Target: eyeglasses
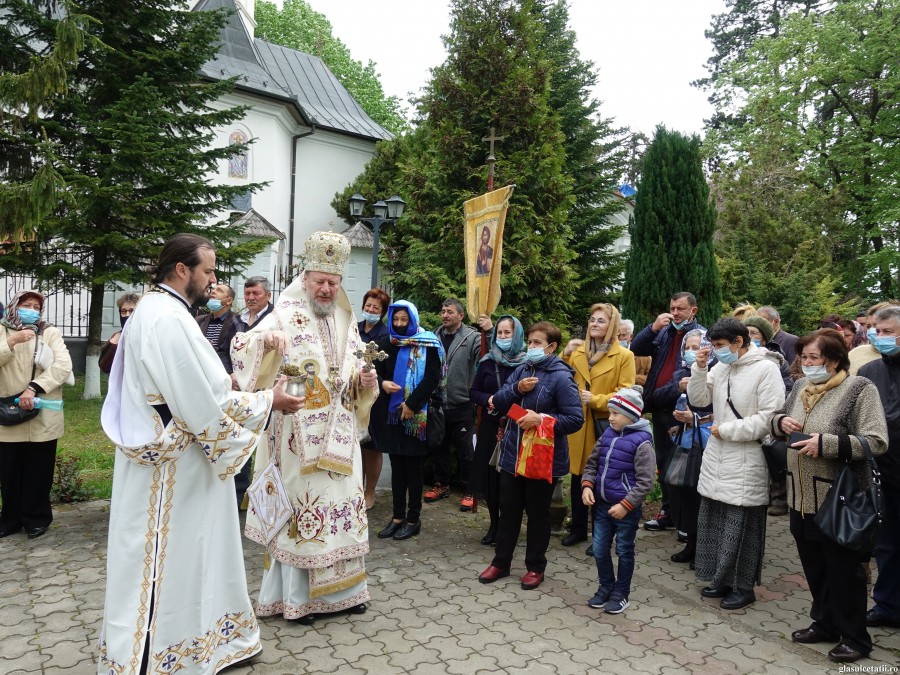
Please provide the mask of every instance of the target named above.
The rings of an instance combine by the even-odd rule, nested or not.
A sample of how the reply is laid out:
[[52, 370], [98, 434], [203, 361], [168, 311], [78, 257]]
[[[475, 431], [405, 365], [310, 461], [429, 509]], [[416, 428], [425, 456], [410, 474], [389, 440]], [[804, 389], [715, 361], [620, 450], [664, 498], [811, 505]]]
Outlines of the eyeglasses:
[[598, 317], [600, 318], [590, 318], [588, 321], [589, 324], [601, 324], [608, 323], [607, 319], [603, 317]]

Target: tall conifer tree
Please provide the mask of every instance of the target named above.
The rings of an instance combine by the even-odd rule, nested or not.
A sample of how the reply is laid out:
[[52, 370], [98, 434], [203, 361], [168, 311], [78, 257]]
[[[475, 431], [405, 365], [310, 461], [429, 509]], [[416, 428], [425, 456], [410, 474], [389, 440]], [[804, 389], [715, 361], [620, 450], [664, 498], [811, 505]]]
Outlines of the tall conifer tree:
[[[144, 270], [166, 239], [177, 232], [197, 232], [219, 243], [232, 242], [242, 234], [225, 222], [207, 227], [203, 223], [227, 207], [232, 198], [249, 187], [216, 185], [208, 180], [239, 147], [212, 147], [215, 128], [230, 124], [244, 116], [244, 108], [215, 109], [210, 105], [233, 87], [232, 81], [198, 82], [199, 68], [216, 54], [223, 12], [190, 12], [178, 0], [82, 0], [80, 10], [98, 21], [87, 28], [91, 36], [73, 69], [68, 90], [46, 112], [42, 122], [60, 160], [59, 171], [66, 184], [66, 200], [39, 225], [37, 242], [24, 245], [20, 254], [4, 256], [4, 268], [27, 271], [45, 281], [90, 288], [87, 397], [100, 395], [97, 366], [105, 289], [115, 282], [139, 283], [145, 280]], [[51, 43], [58, 20], [22, 10], [11, 17], [31, 37], [24, 49]], [[265, 243], [218, 247], [220, 269], [249, 257]]]
[[698, 299], [700, 321], [708, 325], [720, 316], [721, 309], [721, 291], [719, 274], [713, 250], [713, 237], [716, 219], [715, 210], [709, 199], [709, 190], [701, 168], [700, 143], [698, 136], [688, 137], [660, 126], [644, 156], [642, 178], [638, 188], [636, 206], [631, 227], [631, 246], [623, 293], [623, 312], [639, 324], [648, 323], [667, 308], [670, 296], [677, 291], [691, 291]]

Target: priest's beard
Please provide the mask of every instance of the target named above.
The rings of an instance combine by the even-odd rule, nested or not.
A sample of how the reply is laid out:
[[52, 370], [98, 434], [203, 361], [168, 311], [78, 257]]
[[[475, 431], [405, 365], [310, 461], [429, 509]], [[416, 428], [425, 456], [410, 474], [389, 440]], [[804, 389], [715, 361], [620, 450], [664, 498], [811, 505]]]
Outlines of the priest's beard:
[[208, 291], [210, 287], [201, 283], [196, 283], [191, 278], [185, 291], [186, 298], [188, 302], [192, 307], [196, 308], [206, 303], [209, 299]]
[[317, 300], [311, 291], [307, 291], [307, 297], [314, 315], [319, 318], [325, 318], [333, 315], [335, 310], [335, 301], [333, 298], [330, 302], [324, 303]]

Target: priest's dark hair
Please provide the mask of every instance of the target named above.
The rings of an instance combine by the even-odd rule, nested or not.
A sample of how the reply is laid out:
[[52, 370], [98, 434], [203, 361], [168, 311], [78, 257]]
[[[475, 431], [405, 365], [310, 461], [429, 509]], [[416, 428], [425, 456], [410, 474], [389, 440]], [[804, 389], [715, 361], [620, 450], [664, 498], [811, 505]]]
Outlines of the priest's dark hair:
[[199, 250], [203, 249], [216, 250], [211, 241], [199, 235], [190, 233], [180, 233], [167, 240], [161, 251], [156, 266], [151, 268], [152, 282], [157, 284], [164, 282], [173, 271], [178, 263], [182, 263], [190, 269], [196, 267], [200, 262]]

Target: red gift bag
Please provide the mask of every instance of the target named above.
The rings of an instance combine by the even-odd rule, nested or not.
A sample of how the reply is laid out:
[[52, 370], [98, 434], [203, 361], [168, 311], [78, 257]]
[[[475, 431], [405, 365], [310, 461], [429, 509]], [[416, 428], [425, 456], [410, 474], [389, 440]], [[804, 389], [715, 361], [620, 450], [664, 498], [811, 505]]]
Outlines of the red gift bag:
[[523, 435], [516, 464], [516, 475], [532, 479], [542, 479], [552, 484], [552, 473], [554, 454], [554, 429], [556, 420], [552, 417], [544, 416], [540, 425], [527, 431]]

